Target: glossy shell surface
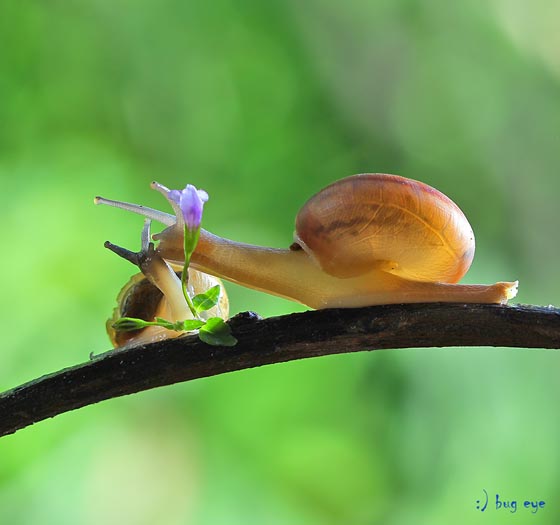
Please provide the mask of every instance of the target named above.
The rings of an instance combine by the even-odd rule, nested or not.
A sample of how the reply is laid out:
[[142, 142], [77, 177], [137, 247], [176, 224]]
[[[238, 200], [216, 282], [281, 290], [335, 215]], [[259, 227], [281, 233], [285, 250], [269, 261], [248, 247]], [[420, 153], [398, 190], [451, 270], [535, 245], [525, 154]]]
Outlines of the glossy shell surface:
[[328, 186], [308, 200], [297, 216], [294, 241], [313, 257], [326, 273], [342, 278], [353, 277], [378, 268], [408, 279], [419, 281], [455, 283], [466, 273], [473, 259], [475, 247], [474, 235], [471, 226], [458, 206], [441, 192], [423, 183], [395, 175], [379, 174], [362, 174], [345, 178]]
[[[156, 317], [169, 318], [165, 301], [162, 292], [147, 279], [143, 274], [139, 273], [133, 276], [120, 291], [117, 299], [117, 303], [112, 316], [106, 323], [107, 332], [112, 343], [116, 347], [134, 344], [147, 343], [171, 337], [175, 337], [180, 334], [161, 327], [150, 327], [133, 331], [116, 331], [112, 326], [114, 322], [122, 317], [131, 317], [151, 321]], [[221, 292], [218, 304], [210, 310], [200, 313], [203, 319], [217, 316], [227, 320], [229, 313], [229, 300], [220, 279], [196, 270], [189, 268], [189, 279], [188, 288], [191, 296], [201, 293], [218, 284], [221, 284]]]

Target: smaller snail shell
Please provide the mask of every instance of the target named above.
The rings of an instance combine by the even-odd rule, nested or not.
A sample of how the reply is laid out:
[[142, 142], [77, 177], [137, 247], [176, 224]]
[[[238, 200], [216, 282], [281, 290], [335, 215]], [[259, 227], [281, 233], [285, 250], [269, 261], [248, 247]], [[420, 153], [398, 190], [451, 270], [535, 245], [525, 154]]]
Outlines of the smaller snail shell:
[[[116, 347], [129, 346], [148, 343], [181, 335], [185, 332], [172, 332], [162, 327], [152, 326], [132, 331], [116, 331], [112, 325], [122, 317], [139, 318], [148, 321], [153, 321], [157, 316], [166, 319], [170, 318], [168, 305], [161, 291], [141, 273], [133, 276], [120, 291], [117, 299], [117, 303], [112, 316], [106, 323], [107, 332], [112, 343]], [[189, 268], [189, 281], [188, 286], [191, 296], [201, 293], [216, 285], [221, 285], [221, 290], [219, 302], [215, 307], [200, 314], [203, 319], [207, 319], [211, 317], [220, 317], [227, 321], [229, 312], [229, 303], [227, 295], [220, 279], [196, 270]]]
[[296, 219], [295, 243], [301, 246], [326, 273], [341, 278], [356, 277], [377, 268], [413, 281], [455, 283], [466, 273], [473, 259], [475, 247], [473, 231], [462, 211], [444, 194], [423, 183], [395, 175], [381, 174], [362, 174], [345, 178], [328, 186], [309, 199], [300, 211]]

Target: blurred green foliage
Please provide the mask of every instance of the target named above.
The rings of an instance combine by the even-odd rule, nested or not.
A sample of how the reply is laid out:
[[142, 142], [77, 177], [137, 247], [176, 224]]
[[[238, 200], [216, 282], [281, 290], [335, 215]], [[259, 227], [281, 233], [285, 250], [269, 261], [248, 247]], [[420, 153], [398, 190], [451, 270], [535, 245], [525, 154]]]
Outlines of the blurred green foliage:
[[[358, 172], [394, 172], [430, 183], [454, 199], [468, 215], [477, 237], [477, 256], [465, 282], [520, 279], [519, 302], [556, 303], [560, 295], [559, 262], [560, 59], [557, 51], [559, 2], [507, 0], [448, 2], [405, 0], [326, 2], [202, 0], [1, 2], [0, 6], [0, 171], [4, 249], [0, 271], [2, 336], [0, 387], [5, 389], [109, 348], [103, 325], [133, 268], [103, 249], [105, 239], [133, 248], [138, 245], [141, 220], [116, 210], [94, 208], [92, 198], [96, 194], [165, 209], [164, 200], [147, 186], [153, 178], [173, 188], [192, 183], [210, 193], [203, 226], [222, 236], [272, 246], [289, 246], [296, 210], [310, 195], [333, 180]], [[29, 524], [353, 524], [426, 525], [458, 523], [556, 522], [559, 479], [558, 358], [555, 352], [490, 349], [425, 349], [345, 355], [272, 366], [179, 385], [111, 401], [66, 414], [0, 440], [0, 523]], [[233, 312], [252, 309], [266, 316], [301, 310], [299, 305], [228, 284]], [[483, 490], [511, 499], [544, 499], [548, 505], [531, 518], [489, 508], [486, 516], [475, 508]]]

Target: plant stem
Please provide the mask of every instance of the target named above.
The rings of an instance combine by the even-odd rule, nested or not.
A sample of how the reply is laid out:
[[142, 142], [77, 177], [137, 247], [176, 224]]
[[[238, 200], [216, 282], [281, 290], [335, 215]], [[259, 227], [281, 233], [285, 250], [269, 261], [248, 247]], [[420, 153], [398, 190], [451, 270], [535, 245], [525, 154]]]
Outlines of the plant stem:
[[182, 289], [185, 299], [194, 319], [200, 320], [200, 317], [197, 312], [188, 293], [187, 287], [188, 283], [188, 270], [192, 253], [193, 252], [199, 237], [199, 230], [196, 231], [193, 238], [191, 238], [191, 233], [185, 225], [184, 232], [184, 249], [185, 261], [181, 277]]

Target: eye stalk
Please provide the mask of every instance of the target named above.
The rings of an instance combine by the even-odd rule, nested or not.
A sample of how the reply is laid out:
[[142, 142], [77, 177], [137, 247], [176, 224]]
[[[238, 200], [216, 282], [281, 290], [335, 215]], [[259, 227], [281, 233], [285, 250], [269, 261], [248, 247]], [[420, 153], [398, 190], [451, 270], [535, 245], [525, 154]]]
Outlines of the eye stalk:
[[183, 296], [181, 289], [181, 282], [176, 273], [164, 259], [158, 254], [154, 248], [154, 244], [150, 241], [150, 229], [151, 221], [146, 218], [141, 238], [141, 248], [139, 252], [132, 252], [124, 248], [115, 245], [107, 241], [104, 246], [138, 267], [147, 280], [161, 292], [165, 298], [170, 319], [175, 320], [185, 319], [192, 317]]

